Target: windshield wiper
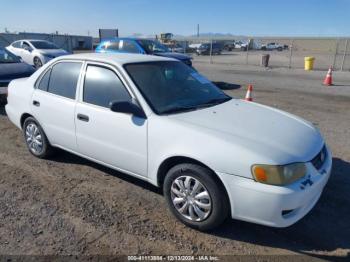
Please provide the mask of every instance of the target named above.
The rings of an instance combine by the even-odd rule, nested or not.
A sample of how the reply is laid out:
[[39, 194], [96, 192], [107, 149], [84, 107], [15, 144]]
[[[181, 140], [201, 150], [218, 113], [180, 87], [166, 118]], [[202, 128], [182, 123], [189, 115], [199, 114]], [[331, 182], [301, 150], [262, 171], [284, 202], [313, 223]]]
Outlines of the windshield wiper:
[[178, 107], [174, 107], [163, 111], [159, 114], [169, 114], [174, 113], [185, 112], [195, 110], [197, 109], [197, 106], [176, 106]]
[[223, 103], [232, 99], [231, 97], [226, 97], [224, 98], [217, 98], [211, 99], [206, 102], [202, 104], [197, 105], [197, 108], [213, 106], [213, 105], [217, 105]]
[[218, 98], [212, 99], [208, 101], [205, 103], [196, 105], [186, 106], [179, 106], [171, 108], [161, 112], [161, 114], [167, 114], [183, 112], [191, 111], [196, 110], [202, 108], [208, 107], [219, 104], [223, 103], [232, 99], [231, 97], [226, 97], [224, 98]]

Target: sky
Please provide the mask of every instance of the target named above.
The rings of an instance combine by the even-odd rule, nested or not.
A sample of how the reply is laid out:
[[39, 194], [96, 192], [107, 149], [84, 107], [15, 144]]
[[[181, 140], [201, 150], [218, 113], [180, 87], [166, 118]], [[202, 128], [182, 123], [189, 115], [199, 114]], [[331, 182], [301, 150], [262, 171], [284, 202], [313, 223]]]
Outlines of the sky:
[[98, 28], [118, 28], [121, 36], [128, 36], [134, 34], [152, 35], [164, 32], [170, 32], [176, 35], [195, 35], [198, 23], [200, 27], [200, 33], [229, 33], [235, 35], [258, 36], [350, 36], [350, 0], [293, 0], [289, 1], [281, 0], [238, 0], [103, 0], [56, 0], [52, 1], [46, 0], [0, 0], [0, 33], [6, 30], [13, 31], [39, 32], [50, 33], [54, 32], [98, 36]]

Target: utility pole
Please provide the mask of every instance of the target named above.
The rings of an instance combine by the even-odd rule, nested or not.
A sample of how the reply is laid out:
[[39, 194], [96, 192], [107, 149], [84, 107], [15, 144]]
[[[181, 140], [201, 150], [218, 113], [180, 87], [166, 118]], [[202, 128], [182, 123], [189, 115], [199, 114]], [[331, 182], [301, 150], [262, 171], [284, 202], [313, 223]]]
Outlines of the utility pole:
[[199, 38], [199, 24], [197, 24], [197, 38]]

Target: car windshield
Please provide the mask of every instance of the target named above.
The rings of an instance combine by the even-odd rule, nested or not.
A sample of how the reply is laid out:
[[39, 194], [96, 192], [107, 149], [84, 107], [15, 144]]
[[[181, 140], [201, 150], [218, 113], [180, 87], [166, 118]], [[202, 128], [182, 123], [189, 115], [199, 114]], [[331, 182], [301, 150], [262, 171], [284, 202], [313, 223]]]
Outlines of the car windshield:
[[124, 66], [126, 70], [147, 101], [155, 112], [160, 115], [183, 112], [213, 106], [232, 99], [211, 82], [193, 69], [178, 61], [153, 61], [155, 62], [138, 63], [128, 64]]
[[60, 49], [57, 46], [50, 42], [46, 41], [31, 41], [30, 43], [37, 49]]
[[152, 40], [143, 39], [141, 40], [137, 40], [137, 41], [143, 48], [146, 52], [148, 54], [158, 53], [165, 52], [169, 52], [169, 49], [165, 46], [156, 41]]
[[21, 62], [19, 58], [20, 57], [15, 56], [15, 55], [4, 49], [0, 49], [0, 63], [19, 63]]

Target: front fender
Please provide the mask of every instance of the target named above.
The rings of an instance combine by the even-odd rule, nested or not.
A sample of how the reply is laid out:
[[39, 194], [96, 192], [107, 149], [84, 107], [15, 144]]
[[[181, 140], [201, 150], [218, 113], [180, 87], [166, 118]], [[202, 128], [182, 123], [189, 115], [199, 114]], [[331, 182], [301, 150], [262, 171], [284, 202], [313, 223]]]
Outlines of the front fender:
[[148, 177], [150, 182], [157, 185], [157, 177], [159, 168], [166, 159], [177, 156], [189, 158], [202, 163], [207, 166], [215, 172], [238, 175], [243, 177], [252, 178], [251, 171], [252, 160], [267, 163], [271, 162], [271, 160], [257, 152], [247, 149], [252, 147], [246, 147], [241, 144], [230, 142], [230, 135], [222, 133], [218, 134], [212, 130], [204, 130], [200, 128], [188, 125], [162, 117], [152, 115], [149, 122], [148, 139]]

